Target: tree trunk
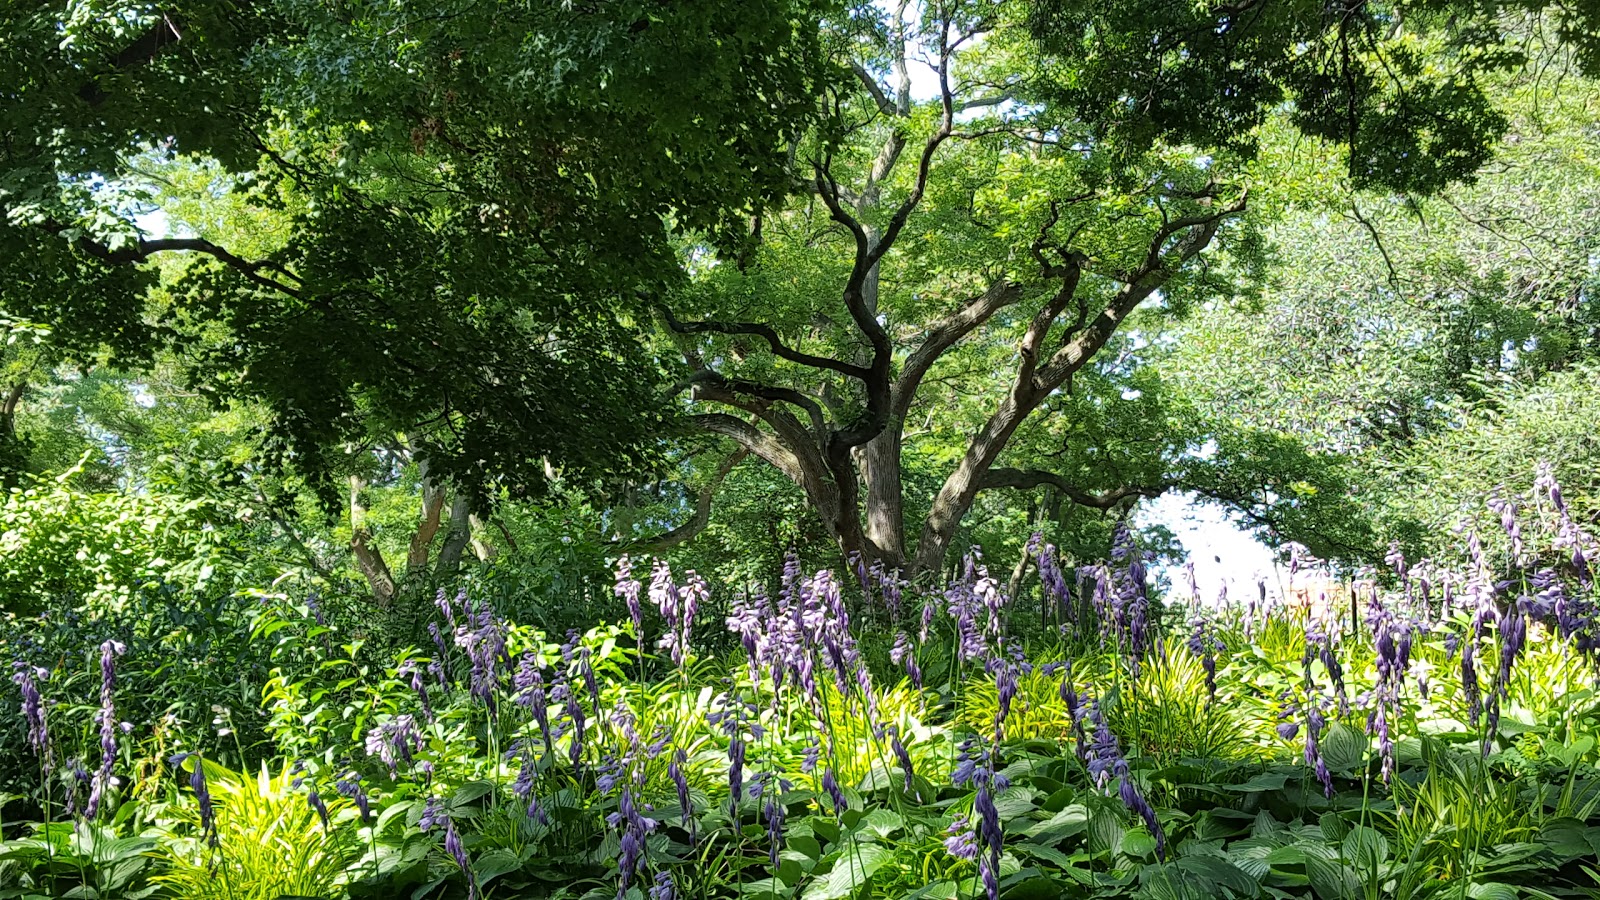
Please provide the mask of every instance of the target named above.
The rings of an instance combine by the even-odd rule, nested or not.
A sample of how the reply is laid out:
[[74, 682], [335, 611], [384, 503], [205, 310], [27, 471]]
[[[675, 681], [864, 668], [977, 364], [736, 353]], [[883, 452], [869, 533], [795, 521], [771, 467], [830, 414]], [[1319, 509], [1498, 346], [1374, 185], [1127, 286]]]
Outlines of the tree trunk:
[[364, 519], [366, 510], [359, 497], [366, 484], [359, 476], [352, 475], [349, 479], [350, 520], [352, 532], [350, 545], [359, 569], [373, 591], [374, 598], [380, 607], [386, 608], [392, 603], [397, 591], [396, 582], [380, 551], [371, 544], [371, 533], [366, 529]]
[[912, 577], [938, 571], [958, 527], [979, 491], [983, 474], [993, 465], [1017, 428], [1042, 398], [1024, 385], [1017, 385], [1010, 391], [979, 434], [972, 439], [961, 461], [942, 486], [931, 507], [920, 536], [914, 561], [907, 574]]
[[[439, 552], [436, 573], [439, 577], [447, 577], [456, 574], [459, 570], [462, 555], [470, 540], [471, 531], [469, 502], [465, 495], [458, 494], [451, 502], [447, 537]], [[435, 529], [437, 529], [437, 515], [435, 515]]]
[[901, 456], [904, 420], [893, 416], [882, 434], [866, 444], [858, 455], [858, 466], [866, 486], [866, 536], [875, 547], [880, 561], [889, 569], [902, 569], [905, 565], [905, 534]]
[[478, 560], [485, 563], [492, 561], [497, 555], [497, 548], [482, 536], [486, 528], [486, 524], [477, 514], [468, 514], [468, 525], [471, 536], [471, 545]]

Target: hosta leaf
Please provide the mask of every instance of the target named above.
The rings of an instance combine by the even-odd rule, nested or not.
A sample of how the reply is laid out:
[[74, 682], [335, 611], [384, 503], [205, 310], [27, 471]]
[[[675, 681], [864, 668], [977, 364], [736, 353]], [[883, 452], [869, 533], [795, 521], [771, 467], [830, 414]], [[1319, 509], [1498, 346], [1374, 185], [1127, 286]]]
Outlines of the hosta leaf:
[[1479, 883], [1470, 885], [1467, 890], [1467, 896], [1476, 900], [1518, 900], [1519, 894], [1515, 889], [1505, 884], [1493, 883]]
[[1248, 793], [1281, 790], [1291, 778], [1290, 774], [1282, 772], [1263, 772], [1241, 784], [1225, 786], [1227, 790], [1237, 792]]
[[1342, 841], [1351, 829], [1348, 822], [1338, 815], [1330, 812], [1322, 815], [1319, 820], [1319, 825], [1325, 838], [1330, 841]]
[[1012, 847], [1016, 852], [1052, 863], [1063, 869], [1072, 869], [1074, 865], [1070, 857], [1055, 848], [1032, 843], [1019, 843]]
[[1388, 841], [1380, 833], [1370, 827], [1357, 825], [1344, 838], [1341, 845], [1343, 854], [1346, 860], [1363, 869], [1370, 869], [1387, 860], [1389, 853]]
[[1331, 771], [1346, 772], [1356, 769], [1364, 763], [1368, 755], [1369, 743], [1367, 737], [1359, 731], [1341, 723], [1334, 723], [1327, 728], [1320, 740], [1320, 747], [1325, 763]]
[[957, 882], [947, 881], [937, 881], [921, 887], [907, 895], [905, 900], [957, 900], [959, 886]]
[[904, 820], [900, 815], [890, 810], [878, 808], [871, 811], [862, 817], [857, 826], [862, 830], [868, 832], [877, 838], [883, 839], [904, 826]]
[[861, 886], [891, 858], [891, 852], [875, 844], [858, 843], [841, 850], [832, 870], [828, 874], [812, 884], [804, 893], [804, 900], [836, 900], [850, 895]]
[[494, 786], [486, 781], [472, 781], [464, 784], [451, 795], [450, 806], [456, 807], [468, 804], [488, 794], [494, 790]]
[[474, 860], [472, 868], [480, 885], [499, 876], [520, 868], [524, 862], [518, 855], [505, 848], [496, 848], [483, 853]]
[[1178, 868], [1195, 874], [1223, 887], [1241, 896], [1254, 896], [1258, 889], [1258, 879], [1221, 857], [1206, 855], [1197, 855], [1180, 858], [1175, 864]]
[[1028, 836], [1054, 843], [1083, 832], [1088, 825], [1089, 819], [1088, 810], [1080, 804], [1072, 804], [1043, 822], [1034, 825], [1025, 832]]
[[1305, 858], [1306, 873], [1312, 887], [1320, 900], [1356, 900], [1360, 895], [1361, 883], [1354, 870], [1334, 860], [1326, 859], [1318, 855], [1307, 854]]
[[1125, 830], [1120, 842], [1120, 851], [1131, 857], [1138, 858], [1144, 858], [1153, 854], [1156, 848], [1156, 840], [1142, 826]]

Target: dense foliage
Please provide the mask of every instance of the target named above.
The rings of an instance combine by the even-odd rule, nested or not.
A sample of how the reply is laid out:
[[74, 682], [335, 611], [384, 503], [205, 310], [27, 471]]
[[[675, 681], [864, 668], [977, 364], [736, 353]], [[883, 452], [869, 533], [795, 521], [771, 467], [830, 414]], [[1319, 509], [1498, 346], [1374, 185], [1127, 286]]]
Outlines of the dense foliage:
[[[111, 618], [51, 630], [43, 620], [14, 623], [5, 641], [16, 662], [8, 778], [31, 831], [0, 843], [0, 865], [16, 896], [200, 896], [803, 897], [1450, 897], [1581, 896], [1600, 848], [1599, 592], [1589, 562], [1600, 550], [1545, 470], [1530, 493], [1494, 500], [1508, 550], [1495, 556], [1474, 533], [1458, 566], [1389, 557], [1399, 583], [1287, 605], [1252, 596], [1206, 605], [1194, 590], [1151, 595], [1144, 552], [1121, 530], [1110, 562], [1064, 572], [1053, 545], [1030, 541], [1040, 580], [1013, 598], [974, 555], [940, 592], [917, 591], [882, 570], [805, 574], [793, 557], [777, 584], [717, 595], [699, 575], [621, 562], [615, 588], [626, 618], [558, 638], [503, 618], [487, 601], [440, 592], [424, 647], [380, 650], [311, 601], [264, 593], [242, 612], [251, 630], [201, 653], [228, 654], [251, 691], [200, 711], [162, 702], [176, 681], [187, 696], [228, 697], [183, 637], [228, 634], [220, 622], [132, 630]], [[1297, 553], [1290, 577], [1314, 575], [1315, 561]], [[62, 642], [91, 632], [106, 636], [96, 648]]]
[[[1549, 900], [1600, 896], [1600, 437], [1600, 4], [1567, 0], [780, 0], [436, 0], [19, 0], [0, 7], [0, 689], [0, 898], [743, 898], [947, 900], [1067, 897]], [[1190, 502], [1231, 517], [1241, 531], [1187, 536], [1178, 520]], [[1247, 533], [1278, 553], [1277, 577], [1223, 558]]]

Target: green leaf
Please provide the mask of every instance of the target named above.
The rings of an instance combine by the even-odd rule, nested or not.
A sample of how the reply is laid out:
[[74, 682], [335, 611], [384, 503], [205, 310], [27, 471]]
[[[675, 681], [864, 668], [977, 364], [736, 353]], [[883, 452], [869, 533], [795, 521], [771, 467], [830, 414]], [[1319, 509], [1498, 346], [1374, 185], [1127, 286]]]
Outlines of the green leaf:
[[1220, 856], [1196, 855], [1180, 858], [1174, 864], [1180, 869], [1190, 872], [1222, 886], [1238, 895], [1247, 897], [1256, 895], [1259, 888], [1258, 880]]
[[1519, 894], [1513, 887], [1498, 883], [1474, 883], [1467, 888], [1467, 896], [1475, 900], [1518, 900]]
[[1349, 772], [1363, 765], [1366, 760], [1369, 748], [1369, 742], [1366, 736], [1356, 729], [1341, 723], [1334, 723], [1327, 728], [1320, 740], [1320, 748], [1325, 762], [1329, 769], [1336, 772]]
[[1120, 850], [1129, 856], [1138, 859], [1146, 858], [1154, 854], [1157, 844], [1155, 838], [1141, 826], [1128, 829], [1122, 836], [1120, 843]]
[[1074, 803], [1061, 810], [1049, 819], [1039, 823], [1026, 830], [1026, 835], [1051, 843], [1055, 843], [1083, 832], [1088, 825], [1089, 815], [1087, 808], [1080, 804]]
[[1019, 843], [1012, 846], [1012, 849], [1019, 853], [1031, 856], [1054, 864], [1063, 869], [1071, 869], [1075, 867], [1071, 858], [1055, 848], [1032, 843]]
[[506, 848], [495, 848], [484, 853], [474, 860], [472, 868], [480, 885], [506, 873], [519, 869], [525, 860]]
[[466, 805], [494, 791], [494, 786], [486, 781], [472, 781], [464, 784], [451, 795], [450, 806], [455, 807]]
[[1374, 829], [1367, 826], [1357, 825], [1344, 838], [1341, 845], [1344, 858], [1364, 870], [1370, 870], [1388, 859], [1389, 847], [1386, 838]]
[[904, 826], [904, 820], [899, 814], [887, 809], [878, 808], [870, 811], [863, 816], [857, 826], [860, 830], [868, 832], [879, 839], [883, 839]]
[[1312, 887], [1320, 900], [1356, 900], [1360, 895], [1361, 883], [1354, 870], [1336, 860], [1329, 859], [1317, 854], [1305, 854], [1306, 873]]
[[849, 896], [866, 883], [870, 877], [893, 857], [890, 851], [876, 844], [858, 843], [840, 850], [832, 871], [811, 885], [805, 892], [803, 900], [835, 900]]
[[1337, 814], [1330, 812], [1322, 815], [1319, 820], [1319, 825], [1325, 838], [1330, 841], [1341, 841], [1350, 832], [1350, 826], [1348, 822]]
[[1249, 793], [1281, 790], [1290, 779], [1291, 775], [1281, 772], [1265, 772], [1255, 776], [1242, 784], [1225, 786], [1227, 790], [1238, 792]]

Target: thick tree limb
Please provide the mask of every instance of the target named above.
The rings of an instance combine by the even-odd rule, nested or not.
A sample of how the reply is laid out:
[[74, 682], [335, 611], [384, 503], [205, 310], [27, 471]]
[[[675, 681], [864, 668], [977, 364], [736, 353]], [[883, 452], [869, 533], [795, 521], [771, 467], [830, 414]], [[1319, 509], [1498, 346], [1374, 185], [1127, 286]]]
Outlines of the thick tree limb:
[[360, 499], [360, 493], [365, 487], [364, 481], [358, 476], [351, 475], [349, 479], [349, 492], [351, 535], [350, 545], [359, 569], [369, 584], [380, 607], [389, 607], [397, 592], [397, 584], [380, 551], [371, 544], [371, 533], [367, 530], [364, 520], [366, 510]]
[[1169, 489], [1170, 485], [1130, 485], [1099, 493], [1089, 492], [1078, 487], [1059, 474], [1041, 470], [995, 467], [988, 470], [981, 480], [980, 489], [1009, 488], [1021, 490], [1029, 490], [1044, 486], [1050, 486], [1077, 505], [1103, 510], [1109, 509], [1130, 498], [1159, 496]]
[[967, 301], [957, 310], [934, 323], [921, 343], [904, 362], [894, 388], [893, 414], [900, 419], [905, 416], [923, 379], [936, 361], [946, 352], [1003, 308], [1017, 302], [1023, 295], [1022, 286], [1003, 278], [995, 281], [981, 294]]
[[897, 106], [878, 83], [875, 77], [860, 63], [852, 60], [851, 65], [852, 70], [882, 113], [891, 116], [896, 116], [900, 114]]
[[[1197, 255], [1212, 242], [1223, 221], [1244, 211], [1246, 201], [1242, 198], [1236, 204], [1212, 214], [1183, 217], [1164, 223], [1152, 239], [1143, 264], [1137, 270], [1117, 274], [1124, 285], [1091, 324], [1059, 348], [1032, 379], [1035, 392], [1049, 393], [1085, 364], [1105, 344], [1127, 316], [1174, 275], [1182, 265]], [[1181, 231], [1184, 235], [1169, 249], [1166, 244]]]
[[722, 483], [735, 467], [749, 455], [749, 451], [741, 448], [723, 459], [707, 484], [700, 489], [696, 496], [694, 512], [688, 522], [652, 538], [618, 542], [637, 552], [658, 553], [674, 548], [694, 538], [708, 526], [715, 496]]
[[470, 502], [464, 494], [458, 493], [451, 502], [447, 536], [440, 550], [435, 571], [442, 576], [452, 575], [459, 571], [462, 555], [471, 538], [470, 513]]
[[827, 433], [826, 419], [821, 404], [810, 396], [796, 389], [772, 386], [748, 380], [728, 378], [710, 369], [700, 369], [673, 387], [673, 394], [690, 387], [694, 388], [696, 399], [705, 399], [723, 402], [749, 409], [745, 404], [732, 404], [729, 395], [742, 394], [761, 400], [790, 403], [806, 411], [818, 440]]
[[[130, 264], [145, 261], [158, 254], [166, 252], [197, 252], [213, 257], [261, 286], [295, 297], [301, 296], [299, 289], [262, 273], [270, 271], [299, 283], [298, 277], [279, 264], [264, 260], [247, 260], [210, 241], [199, 238], [185, 238], [139, 239], [128, 245], [113, 249], [105, 244], [87, 237], [79, 237], [73, 243], [90, 256], [111, 264]], [[69, 226], [51, 221], [40, 226], [51, 234], [63, 234]]]
[[748, 335], [762, 338], [774, 354], [786, 360], [815, 368], [827, 369], [853, 378], [864, 379], [869, 376], [867, 370], [863, 367], [826, 357], [809, 354], [788, 347], [774, 329], [762, 323], [733, 322], [709, 320], [690, 322], [681, 322], [669, 310], [663, 309], [662, 313], [669, 327], [675, 332], [682, 334], [712, 333], [726, 335]]
[[764, 432], [755, 426], [732, 415], [724, 413], [703, 413], [689, 417], [692, 422], [701, 429], [733, 440], [740, 446], [777, 468], [797, 484], [804, 486], [805, 474], [797, 457], [775, 437]]
[[421, 502], [419, 519], [408, 546], [406, 569], [408, 577], [427, 568], [432, 548], [432, 543], [440, 528], [445, 498], [445, 489], [428, 476], [426, 458], [418, 458], [421, 484]]

